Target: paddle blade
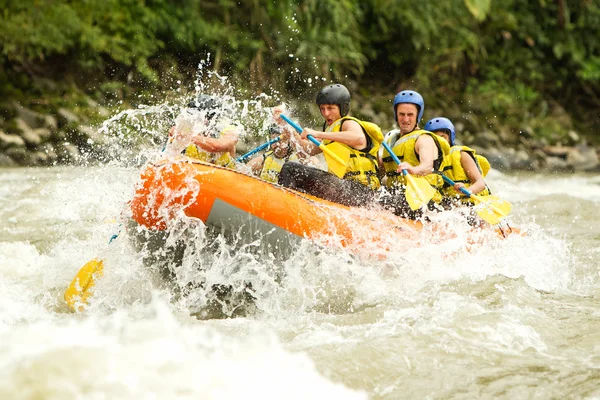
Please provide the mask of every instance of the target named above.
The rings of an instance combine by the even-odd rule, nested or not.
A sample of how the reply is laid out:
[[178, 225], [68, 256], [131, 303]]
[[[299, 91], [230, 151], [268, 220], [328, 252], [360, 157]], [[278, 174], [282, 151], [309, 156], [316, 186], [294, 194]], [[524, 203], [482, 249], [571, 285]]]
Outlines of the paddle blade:
[[478, 204], [475, 208], [476, 213], [485, 221], [493, 225], [497, 224], [505, 217], [509, 214], [512, 209], [512, 204], [509, 202], [495, 196], [480, 196], [472, 195], [471, 198], [475, 200]]
[[103, 276], [103, 260], [93, 259], [84, 265], [78, 272], [69, 286], [65, 291], [64, 298], [70, 309], [78, 312], [83, 311], [83, 305], [87, 304], [88, 297], [93, 293], [92, 289], [95, 283], [95, 279], [99, 278]]
[[409, 174], [405, 174], [407, 182], [407, 186], [405, 194], [408, 203], [412, 211], [419, 209], [430, 201], [436, 193], [436, 189], [431, 186], [425, 178], [415, 177]]
[[329, 170], [337, 176], [341, 178], [345, 175], [347, 168], [347, 164], [350, 158], [350, 149], [340, 143], [336, 142], [329, 143], [327, 146], [321, 143], [319, 146], [323, 151], [326, 162], [328, 166]]

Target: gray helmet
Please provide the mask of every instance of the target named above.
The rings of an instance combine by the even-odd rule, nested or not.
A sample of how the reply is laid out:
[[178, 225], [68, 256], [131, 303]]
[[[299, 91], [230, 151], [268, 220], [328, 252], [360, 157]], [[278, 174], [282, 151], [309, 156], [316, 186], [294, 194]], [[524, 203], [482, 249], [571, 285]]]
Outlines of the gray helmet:
[[281, 135], [283, 131], [283, 129], [277, 125], [275, 124], [271, 125], [268, 127], [269, 135], [273, 136], [276, 135]]
[[317, 95], [316, 100], [316, 105], [329, 104], [334, 104], [338, 105], [340, 109], [340, 113], [342, 117], [346, 116], [348, 114], [350, 107], [350, 101], [351, 97], [349, 92], [347, 88], [340, 84], [332, 84], [321, 89]]
[[196, 97], [191, 98], [187, 105], [188, 108], [193, 108], [197, 109], [201, 111], [207, 111], [206, 115], [209, 119], [215, 116], [217, 111], [222, 105], [221, 99], [215, 96], [209, 95], [201, 94]]

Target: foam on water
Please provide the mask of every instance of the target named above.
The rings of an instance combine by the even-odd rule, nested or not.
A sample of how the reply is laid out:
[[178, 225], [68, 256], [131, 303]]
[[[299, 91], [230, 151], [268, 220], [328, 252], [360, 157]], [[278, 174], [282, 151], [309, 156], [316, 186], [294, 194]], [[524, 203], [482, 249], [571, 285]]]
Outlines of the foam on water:
[[[258, 250], [259, 242], [240, 245], [209, 234], [201, 221], [181, 216], [171, 228], [170, 244], [184, 239], [188, 244], [177, 274], [175, 289], [164, 281], [158, 269], [144, 264], [141, 252], [132, 245], [131, 230], [123, 226], [116, 241], [106, 243], [121, 221], [89, 220], [75, 228], [58, 224], [64, 237], [40, 245], [20, 240], [1, 243], [0, 259], [2, 316], [0, 359], [3, 363], [0, 393], [22, 399], [33, 393], [56, 393], [55, 397], [136, 398], [154, 393], [167, 396], [179, 393], [218, 398], [239, 395], [237, 383], [230, 393], [216, 382], [245, 382], [249, 370], [277, 370], [277, 380], [251, 375], [250, 389], [266, 385], [262, 398], [297, 397], [326, 398], [364, 398], [363, 394], [344, 389], [333, 382], [359, 387], [381, 397], [409, 386], [416, 396], [424, 393], [415, 389], [436, 365], [422, 360], [423, 352], [453, 355], [474, 366], [483, 359], [505, 359], [532, 351], [546, 361], [560, 353], [541, 326], [561, 328], [554, 319], [538, 311], [544, 302], [542, 293], [586, 295], [593, 292], [599, 279], [585, 281], [574, 270], [576, 262], [565, 239], [554, 237], [531, 221], [518, 226], [529, 234], [500, 240], [492, 231], [473, 232], [459, 215], [449, 213], [436, 217], [444, 236], [425, 230], [422, 246], [410, 248], [407, 243], [395, 243], [385, 260], [363, 259], [337, 249], [321, 247], [305, 240], [286, 260]], [[123, 184], [115, 186], [111, 179], [84, 179], [87, 169], [62, 172], [58, 185], [50, 179], [43, 184], [47, 209], [61, 208], [67, 191], [73, 215], [83, 215], [92, 208], [97, 219], [121, 213], [137, 170], [104, 169], [106, 177], [124, 172]], [[186, 317], [209, 303], [211, 283], [240, 285], [252, 280], [257, 311], [245, 319], [206, 323]], [[105, 260], [105, 277], [98, 282], [93, 300], [84, 318], [68, 315], [60, 297], [65, 286], [83, 263], [96, 256]], [[288, 392], [272, 382], [286, 382], [295, 378], [304, 385]], [[35, 214], [18, 218], [26, 230], [35, 231]], [[198, 347], [201, 340], [217, 336], [220, 343], [209, 350]], [[106, 196], [89, 197], [85, 181]], [[370, 380], [365, 381], [351, 369], [358, 364]], [[397, 375], [379, 370], [386, 363], [393, 365]], [[250, 355], [234, 355], [236, 346], [247, 348]], [[379, 345], [383, 352], [375, 363], [371, 358]], [[447, 370], [438, 379], [459, 379]], [[72, 220], [68, 214], [54, 213], [54, 218]], [[265, 335], [281, 339], [254, 342]], [[192, 283], [186, 297], [178, 291]], [[42, 372], [51, 379], [33, 380]], [[316, 365], [312, 365], [303, 353], [309, 354]], [[194, 372], [207, 374], [205, 381]], [[27, 207], [27, 201], [13, 209]], [[441, 365], [450, 361], [442, 356]]]
[[503, 197], [511, 201], [528, 202], [543, 197], [558, 195], [566, 195], [572, 198], [591, 201], [596, 203], [600, 202], [600, 176], [596, 175], [556, 175], [546, 176], [541, 180], [538, 174], [522, 174], [514, 176], [509, 176], [496, 170], [491, 170], [488, 179], [493, 183], [491, 187], [494, 192], [499, 190]]
[[[303, 354], [292, 354], [284, 349], [270, 331], [255, 327], [237, 337], [223, 333], [216, 327], [191, 321], [178, 321], [165, 304], [158, 300], [153, 303], [152, 314], [142, 319], [120, 311], [106, 318], [75, 319], [61, 325], [45, 321], [15, 327], [0, 340], [0, 397], [15, 399], [43, 398], [50, 399], [84, 398], [89, 399], [174, 398], [237, 399], [249, 396], [267, 399], [329, 399], [333, 398], [366, 399], [367, 395], [327, 381], [317, 373], [311, 360]], [[234, 322], [229, 329], [238, 330]]]

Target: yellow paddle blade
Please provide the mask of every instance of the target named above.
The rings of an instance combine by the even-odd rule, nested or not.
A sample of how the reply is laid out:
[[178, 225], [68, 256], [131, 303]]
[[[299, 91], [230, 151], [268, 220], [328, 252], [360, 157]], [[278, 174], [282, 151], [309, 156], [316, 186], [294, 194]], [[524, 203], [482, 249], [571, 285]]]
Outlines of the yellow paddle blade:
[[340, 143], [336, 142], [332, 142], [326, 146], [322, 142], [318, 147], [323, 151], [325, 159], [327, 163], [329, 170], [337, 176], [341, 178], [345, 175], [347, 168], [347, 164], [350, 158], [350, 149], [344, 145]]
[[512, 208], [512, 204], [505, 200], [501, 199], [496, 196], [481, 196], [471, 195], [471, 198], [479, 204], [475, 208], [476, 213], [485, 221], [493, 225], [498, 224], [501, 220], [509, 214]]
[[93, 292], [92, 289], [95, 283], [94, 279], [103, 276], [103, 261], [95, 258], [84, 265], [78, 272], [67, 289], [64, 294], [64, 299], [71, 310], [79, 312], [83, 310], [83, 305], [86, 305], [89, 297]]
[[436, 189], [431, 186], [428, 181], [420, 177], [414, 177], [410, 174], [406, 174], [407, 186], [405, 194], [408, 203], [412, 211], [419, 209], [430, 201], [436, 193]]

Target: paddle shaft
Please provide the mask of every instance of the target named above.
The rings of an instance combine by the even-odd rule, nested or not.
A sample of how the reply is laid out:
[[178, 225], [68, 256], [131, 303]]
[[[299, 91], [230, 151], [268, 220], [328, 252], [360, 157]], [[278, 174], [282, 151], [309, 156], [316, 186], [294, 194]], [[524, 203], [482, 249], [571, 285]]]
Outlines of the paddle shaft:
[[[486, 201], [480, 197], [474, 194], [470, 191], [464, 187], [461, 187], [460, 190], [461, 192], [470, 198], [473, 199], [479, 203], [483, 203]], [[507, 213], [500, 209], [493, 204], [487, 204], [486, 207], [489, 207], [497, 216], [505, 217]], [[455, 185], [455, 182], [448, 177], [443, 174], [441, 174], [444, 181], [449, 184], [453, 186]]]
[[[307, 135], [307, 137], [312, 143], [318, 147], [323, 151], [328, 153], [328, 155], [335, 159], [339, 164], [347, 165], [338, 155], [331, 151], [326, 146], [311, 135]], [[280, 117], [295, 129], [299, 133], [303, 133], [303, 128], [301, 127], [284, 114], [280, 114]]]
[[295, 129], [298, 133], [302, 133], [303, 129], [303, 128], [299, 126], [299, 125], [284, 114], [280, 114], [280, 117]]
[[246, 153], [243, 155], [237, 158], [236, 159], [237, 162], [242, 162], [249, 157], [262, 150], [281, 140], [282, 136], [281, 135], [277, 137], [276, 137]]
[[[293, 127], [298, 133], [302, 133], [303, 132], [303, 128], [283, 114], [281, 114], [280, 117]], [[315, 138], [311, 135], [307, 135], [307, 138], [314, 144], [319, 147], [321, 146], [321, 142], [320, 142]]]
[[[382, 143], [383, 147], [387, 150], [390, 155], [395, 163], [400, 166], [401, 162], [389, 146], [384, 140]], [[405, 169], [401, 170], [406, 177], [408, 174], [407, 170]]]
[[397, 156], [394, 153], [388, 144], [384, 141], [381, 144], [388, 152], [392, 158], [394, 162], [398, 165], [402, 164], [401, 163], [401, 162]]
[[[473, 197], [477, 198], [477, 196], [475, 195], [470, 191], [464, 187], [461, 187], [459, 190], [464, 194], [469, 197]], [[444, 181], [452, 186], [456, 185], [455, 184], [455, 182], [445, 175], [443, 174], [441, 174]]]

